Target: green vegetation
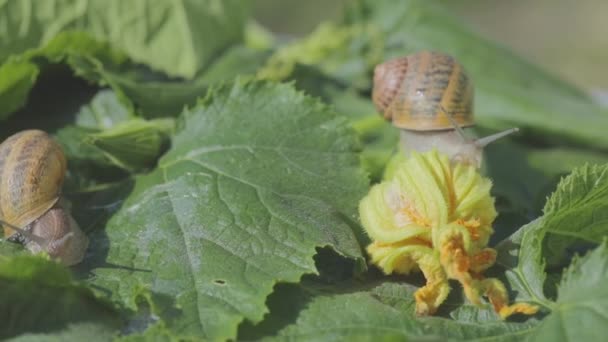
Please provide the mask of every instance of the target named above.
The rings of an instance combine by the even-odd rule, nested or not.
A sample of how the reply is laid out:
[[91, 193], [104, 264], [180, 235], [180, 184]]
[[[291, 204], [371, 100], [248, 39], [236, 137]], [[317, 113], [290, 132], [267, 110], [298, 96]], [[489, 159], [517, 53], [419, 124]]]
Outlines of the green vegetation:
[[[0, 140], [25, 128], [40, 128], [52, 134], [63, 145], [70, 166], [63, 194], [72, 202], [72, 213], [91, 241], [85, 260], [70, 270], [42, 256], [28, 256], [19, 244], [0, 241], [0, 337], [20, 341], [105, 340], [417, 340], [592, 341], [608, 334], [608, 254], [605, 239], [608, 233], [608, 110], [597, 105], [582, 91], [469, 30], [436, 0], [360, 0], [351, 2], [340, 19], [322, 24], [313, 33], [295, 40], [274, 35], [252, 20], [248, 2], [241, 0], [124, 1], [120, 0], [0, 0]], [[381, 61], [425, 49], [441, 50], [454, 56], [468, 69], [476, 88], [476, 128], [480, 134], [518, 126], [521, 133], [486, 148], [484, 172], [492, 181], [498, 216], [490, 245], [498, 248], [498, 263], [487, 272], [506, 282], [511, 298], [540, 305], [537, 315], [501, 321], [488, 304], [479, 309], [465, 300], [457, 285], [435, 317], [416, 317], [413, 294], [423, 283], [420, 276], [385, 276], [365, 261], [368, 239], [360, 225], [357, 206], [378, 179], [396, 148], [398, 132], [378, 115], [370, 99], [373, 67]]]

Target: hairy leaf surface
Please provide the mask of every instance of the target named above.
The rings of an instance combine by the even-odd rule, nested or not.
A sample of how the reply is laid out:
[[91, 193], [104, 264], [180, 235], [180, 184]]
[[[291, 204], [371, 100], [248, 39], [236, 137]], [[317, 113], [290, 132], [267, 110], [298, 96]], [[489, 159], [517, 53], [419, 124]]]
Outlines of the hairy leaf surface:
[[579, 167], [560, 182], [556, 190], [548, 200], [544, 210], [544, 215], [523, 227], [507, 239], [499, 244], [499, 257], [498, 262], [507, 268], [507, 274], [513, 290], [517, 293], [518, 299], [535, 302], [549, 308], [553, 306], [545, 297], [543, 289], [546, 275], [545, 270], [545, 264], [548, 258], [564, 257], [566, 249], [575, 245], [581, 240], [597, 243], [608, 234], [608, 227], [605, 223], [605, 207], [607, 202], [608, 182], [606, 177], [608, 166], [604, 165]]
[[183, 114], [183, 130], [175, 136], [171, 150], [161, 159], [159, 169], [137, 180], [135, 188], [120, 210], [109, 222], [105, 231], [92, 239], [93, 245], [104, 246], [93, 255], [107, 255], [105, 262], [128, 267], [124, 269], [95, 268], [94, 284], [112, 290], [112, 297], [136, 310], [136, 301], [143, 288], [150, 292], [151, 304], [173, 332], [182, 336], [203, 336], [210, 339], [234, 338], [237, 324], [245, 318], [254, 322], [260, 321], [267, 310], [264, 303], [276, 282], [297, 282], [302, 275], [316, 272], [313, 257], [317, 247], [330, 246], [343, 256], [363, 260], [357, 239], [356, 206], [367, 187], [367, 181], [359, 166], [356, 139], [344, 120], [332, 115], [325, 106], [283, 85], [237, 82], [234, 86], [216, 90], [202, 103]]
[[[130, 58], [136, 62], [145, 64], [174, 76], [192, 77], [217, 56], [218, 52], [243, 39], [245, 21], [248, 11], [247, 2], [240, 0], [180, 0], [176, 1], [140, 0], [127, 1], [117, 0], [51, 0], [47, 1], [23, 0], [8, 0], [0, 2], [0, 17], [5, 24], [0, 32], [0, 63], [10, 55], [17, 55], [27, 50], [41, 47], [61, 32], [68, 30], [77, 30], [89, 33], [94, 38], [106, 42], [126, 52]], [[205, 39], [197, 39], [202, 32], [206, 35]]]
[[575, 340], [600, 341], [608, 334], [608, 288], [605, 284], [608, 280], [608, 250], [605, 242], [582, 258], [576, 258], [566, 271], [559, 286], [556, 304], [551, 314], [543, 320], [541, 324], [529, 340], [534, 341], [571, 341]]

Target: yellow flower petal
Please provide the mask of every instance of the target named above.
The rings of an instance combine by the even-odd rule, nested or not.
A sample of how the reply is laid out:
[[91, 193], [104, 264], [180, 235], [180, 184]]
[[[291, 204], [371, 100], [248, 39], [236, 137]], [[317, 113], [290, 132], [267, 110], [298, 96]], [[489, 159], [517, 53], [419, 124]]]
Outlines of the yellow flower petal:
[[389, 182], [384, 182], [373, 187], [365, 198], [360, 203], [359, 207], [360, 219], [368, 234], [372, 240], [384, 243], [390, 243], [402, 241], [417, 236], [422, 236], [430, 241], [430, 228], [416, 224], [416, 219], [409, 217], [408, 210], [408, 206], [400, 196], [396, 184]]
[[492, 232], [492, 223], [497, 214], [490, 194], [491, 182], [480, 175], [476, 167], [468, 164], [450, 162], [448, 157], [435, 151], [420, 153], [412, 151], [409, 158], [398, 156], [391, 161], [385, 174], [386, 180], [372, 188], [367, 196], [360, 203], [359, 209], [362, 224], [373, 241], [367, 248], [372, 263], [376, 265], [386, 274], [397, 273], [407, 274], [418, 270], [422, 271], [426, 279], [426, 285], [415, 292], [416, 312], [421, 315], [433, 314], [445, 299], [450, 291], [448, 279], [456, 279], [462, 286], [466, 297], [476, 305], [482, 305], [481, 296], [486, 296], [502, 318], [515, 313], [536, 313], [537, 307], [520, 302], [509, 307], [507, 293], [503, 284], [495, 279], [484, 279], [481, 273], [495, 263], [496, 251], [486, 247]]
[[386, 245], [376, 242], [372, 243], [367, 249], [373, 263], [377, 265], [384, 273], [389, 274], [393, 273], [408, 274], [413, 271], [422, 271], [427, 281], [426, 285], [416, 291], [415, 295], [416, 305], [416, 312], [420, 315], [430, 315], [435, 313], [440, 304], [446, 299], [450, 291], [447, 277], [441, 265], [437, 251], [428, 246], [424, 246], [424, 241], [417, 239], [412, 239], [407, 241], [408, 243]]
[[453, 175], [454, 206], [452, 212], [453, 218], [465, 221], [477, 221], [479, 225], [478, 229], [479, 233], [478, 245], [483, 246], [487, 245], [488, 240], [493, 231], [491, 225], [497, 215], [494, 204], [494, 199], [490, 196], [491, 184], [490, 180], [481, 176], [473, 166], [462, 164], [456, 164], [454, 168]]
[[483, 289], [484, 293], [492, 304], [495, 310], [503, 320], [504, 319], [513, 314], [518, 313], [529, 315], [535, 314], [539, 309], [537, 306], [525, 303], [516, 303], [508, 306], [508, 294], [503, 284], [498, 279], [490, 278], [480, 282], [480, 288]]
[[[433, 249], [417, 241], [409, 241], [409, 244], [394, 245], [375, 242], [369, 245], [367, 250], [371, 258], [372, 263], [376, 265], [386, 274], [396, 273], [401, 274], [408, 274], [413, 271], [419, 270], [419, 262], [426, 255], [430, 255], [435, 258], [437, 257], [436, 253]], [[437, 258], [437, 264], [440, 265]]]
[[432, 227], [448, 223], [450, 201], [449, 188], [450, 177], [445, 171], [449, 172], [449, 160], [446, 155], [441, 155], [436, 151], [432, 151], [424, 154], [412, 153], [410, 158], [406, 159], [394, 172], [394, 180], [397, 182], [400, 193], [423, 218], [430, 222]]
[[490, 267], [495, 263], [497, 254], [495, 249], [488, 248], [484, 248], [484, 249], [475, 254], [470, 257], [470, 267], [471, 271], [476, 273], [480, 273], [484, 271]]

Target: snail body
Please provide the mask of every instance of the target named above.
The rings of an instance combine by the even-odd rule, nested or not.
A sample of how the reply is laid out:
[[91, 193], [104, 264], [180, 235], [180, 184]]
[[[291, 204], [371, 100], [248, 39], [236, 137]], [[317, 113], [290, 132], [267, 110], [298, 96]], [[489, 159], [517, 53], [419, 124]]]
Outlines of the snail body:
[[43, 131], [35, 130], [26, 130], [7, 138], [0, 146], [0, 223], [3, 227], [5, 239], [23, 242], [27, 249], [35, 253], [43, 251], [69, 265], [80, 262], [88, 245], [88, 238], [84, 234], [61, 202], [61, 190], [66, 171], [67, 164], [65, 156], [59, 144]]
[[422, 51], [410, 55], [390, 60], [376, 66], [374, 73], [374, 82], [372, 96], [374, 103], [385, 119], [392, 121], [393, 125], [401, 129], [401, 143], [405, 152], [412, 150], [423, 152], [434, 149], [447, 154], [454, 161], [465, 162], [481, 166], [483, 146], [517, 130], [513, 129], [474, 141], [466, 136], [462, 129], [474, 125], [473, 105], [474, 95], [473, 84], [463, 66], [450, 56], [439, 52]]
[[78, 263], [81, 261], [88, 246], [88, 238], [81, 230], [76, 222], [69, 213], [61, 206], [55, 206], [48, 211], [42, 216], [31, 224], [30, 235], [25, 244], [26, 248], [33, 253], [46, 252], [51, 258], [60, 260], [66, 264], [71, 265]]

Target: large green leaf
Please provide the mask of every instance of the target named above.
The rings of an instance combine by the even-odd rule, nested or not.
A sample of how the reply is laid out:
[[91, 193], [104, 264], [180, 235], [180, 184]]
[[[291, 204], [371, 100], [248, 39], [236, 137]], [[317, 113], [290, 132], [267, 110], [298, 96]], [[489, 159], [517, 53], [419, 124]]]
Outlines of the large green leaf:
[[522, 228], [498, 246], [499, 254], [498, 262], [505, 266], [512, 289], [518, 293], [518, 299], [531, 301], [550, 308], [554, 306], [545, 297], [544, 291], [545, 273], [545, 262], [551, 258], [563, 257], [567, 248], [573, 246], [580, 240], [597, 243], [604, 237], [608, 235], [608, 227], [605, 214], [606, 210], [608, 183], [606, 176], [608, 165], [601, 166], [585, 166], [577, 169], [570, 175], [562, 180], [544, 208], [544, 215]]
[[546, 278], [545, 265], [545, 261], [542, 255], [542, 241], [545, 236], [544, 223], [543, 218], [539, 218], [524, 226], [509, 238], [498, 245], [499, 256], [497, 262], [506, 269], [506, 276], [509, 282], [511, 289], [516, 295], [514, 299], [518, 301], [525, 301], [534, 303], [548, 308], [552, 308], [552, 303], [546, 297], [544, 291], [544, 285]]
[[356, 137], [343, 120], [331, 114], [328, 108], [285, 85], [237, 82], [233, 87], [223, 87], [209, 94], [206, 100], [183, 115], [183, 130], [175, 136], [171, 150], [161, 159], [159, 168], [147, 176], [139, 177], [132, 193], [104, 230], [92, 238], [94, 257], [86, 262], [91, 266], [99, 262], [132, 267], [139, 270], [95, 268], [94, 284], [110, 291], [113, 298], [136, 310], [136, 300], [145, 288], [155, 312], [175, 334], [213, 339], [234, 338], [238, 323], [244, 319], [259, 322], [267, 311], [264, 301], [277, 282], [297, 282], [303, 274], [316, 272], [313, 258], [318, 247], [330, 246], [342, 255], [362, 261], [362, 256], [357, 239], [356, 210], [358, 200], [367, 190], [367, 180], [359, 167]]
[[[117, 311], [108, 303], [95, 297], [91, 290], [73, 281], [69, 271], [63, 266], [40, 257], [22, 255], [11, 257], [0, 256], [0, 302], [2, 306], [0, 313], [0, 338], [4, 339], [24, 334], [38, 334], [38, 339], [50, 338], [70, 334], [81, 336], [92, 336], [88, 333], [93, 329], [98, 333], [110, 337], [116, 334], [121, 322]], [[29, 340], [24, 336], [23, 340]]]
[[[373, 282], [351, 286], [340, 284], [331, 288], [312, 282], [307, 282], [302, 286], [281, 287], [269, 299], [271, 313], [268, 322], [275, 322], [279, 324], [254, 327], [240, 332], [242, 340], [251, 340], [267, 336], [263, 340], [278, 341], [305, 340], [324, 341], [442, 341], [446, 340], [457, 341], [495, 340], [500, 341], [520, 341], [535, 326], [536, 322], [517, 323], [503, 322], [496, 318], [479, 321], [459, 321], [438, 317], [419, 318], [414, 316], [414, 304], [413, 293], [416, 288], [410, 285], [391, 282]], [[265, 334], [260, 337], [259, 332]]]
[[582, 258], [575, 258], [565, 273], [558, 289], [558, 296], [553, 312], [543, 320], [539, 327], [529, 339], [531, 341], [602, 341], [608, 334], [608, 287], [606, 283], [608, 279], [608, 250], [605, 242]]
[[[0, 36], [0, 63], [8, 56], [22, 53], [29, 49], [42, 47], [59, 33], [66, 30], [81, 30], [126, 52], [133, 61], [145, 64], [174, 76], [191, 77], [208, 64], [223, 50], [243, 39], [245, 21], [248, 13], [248, 2], [241, 0], [180, 0], [176, 1], [142, 0], [125, 1], [119, 0], [53, 0], [49, 1], [21, 0], [5, 0], [0, 3], [0, 17], [4, 23]], [[200, 40], [202, 34], [206, 36]]]
[[302, 286], [282, 286], [269, 298], [269, 305], [272, 310], [269, 319], [261, 325], [241, 330], [242, 338], [246, 340], [257, 339], [268, 336], [265, 340], [300, 340], [333, 341], [351, 340], [362, 341], [390, 340], [453, 341], [571, 341], [575, 340], [600, 341], [607, 333], [605, 328], [608, 315], [608, 289], [605, 285], [608, 275], [608, 254], [606, 242], [583, 258], [575, 259], [564, 276], [559, 288], [557, 301], [553, 304], [551, 313], [541, 321], [531, 320], [525, 323], [502, 322], [493, 317], [483, 317], [483, 311], [462, 305], [452, 316], [459, 320], [452, 320], [438, 317], [420, 318], [413, 317], [413, 286], [388, 281], [383, 283], [373, 282], [359, 284], [355, 286], [342, 284], [330, 288], [318, 282], [304, 282]]
[[[0, 120], [23, 105], [41, 69], [48, 63], [68, 62], [81, 77], [104, 84], [111, 84], [127, 104], [135, 103], [147, 116], [162, 116], [177, 115], [185, 105], [189, 105], [206, 90], [210, 83], [219, 80], [229, 80], [256, 67], [250, 58], [259, 58], [247, 49], [230, 53], [232, 46], [242, 42], [248, 4], [241, 0], [220, 1], [216, 0], [195, 1], [183, 0], [170, 2], [138, 0], [129, 2], [119, 1], [54, 0], [42, 3], [37, 2], [8, 0], [0, 3], [0, 18], [6, 19], [6, 27], [0, 34], [4, 55], [0, 55], [0, 66]], [[194, 80], [183, 83], [183, 78]]]
[[567, 256], [566, 249], [581, 240], [586, 242], [597, 243], [604, 237], [608, 236], [608, 165], [595, 165], [593, 166], [585, 166], [577, 169], [570, 175], [562, 180], [555, 192], [547, 202], [544, 211], [546, 216], [545, 223], [548, 235], [545, 241], [546, 247], [546, 254], [552, 264]]
[[[362, 94], [354, 88], [347, 86], [339, 80], [323, 72], [316, 67], [298, 64], [292, 66], [290, 78], [294, 81], [297, 88], [318, 97], [331, 104], [339, 114], [348, 118], [359, 135], [364, 147], [361, 157], [363, 165], [373, 181], [380, 180], [385, 166], [397, 147], [399, 131], [377, 114], [374, 106], [370, 99], [369, 94]], [[272, 70], [272, 64], [265, 67], [262, 71], [268, 72]], [[281, 55], [280, 50], [274, 57], [276, 63]], [[293, 57], [300, 58], [299, 54]], [[290, 63], [288, 60], [282, 63]]]

